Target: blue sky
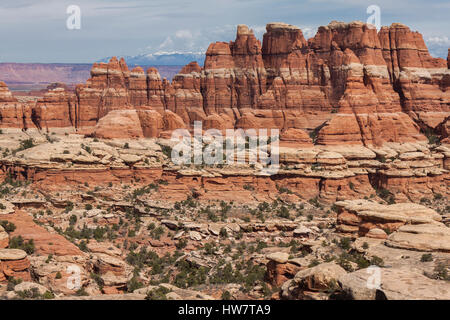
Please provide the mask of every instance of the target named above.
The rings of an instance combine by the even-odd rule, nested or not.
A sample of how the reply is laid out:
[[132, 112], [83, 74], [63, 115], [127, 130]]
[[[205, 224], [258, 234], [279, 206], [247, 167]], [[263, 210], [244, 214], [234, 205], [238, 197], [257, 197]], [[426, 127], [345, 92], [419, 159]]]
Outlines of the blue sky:
[[[2, 0], [0, 4], [0, 62], [46, 62], [89, 63], [108, 56], [122, 56], [165, 51], [198, 52], [206, 49], [210, 42], [234, 40], [236, 24], [246, 24], [252, 27], [260, 39], [268, 22], [281, 21], [299, 26], [307, 37], [311, 37], [318, 26], [328, 24], [331, 20], [348, 21], [358, 20], [366, 22], [368, 15], [365, 9], [370, 5], [378, 5], [381, 10], [381, 25], [389, 25], [393, 22], [401, 22], [422, 33], [433, 53], [443, 55], [450, 46], [450, 1], [446, 0], [411, 1], [377, 0], [364, 1], [356, 0], [271, 0], [98, 0]], [[67, 18], [66, 9], [70, 5], [78, 5], [81, 9], [81, 30], [67, 30], [66, 25]]]

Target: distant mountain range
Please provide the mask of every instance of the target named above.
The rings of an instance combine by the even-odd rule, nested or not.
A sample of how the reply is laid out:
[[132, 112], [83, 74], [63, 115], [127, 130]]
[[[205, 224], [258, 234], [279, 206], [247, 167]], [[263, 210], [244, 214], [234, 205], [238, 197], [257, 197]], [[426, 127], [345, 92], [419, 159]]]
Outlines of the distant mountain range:
[[[30, 63], [0, 63], [0, 81], [4, 81], [12, 91], [19, 91], [40, 90], [46, 88], [51, 83], [59, 82], [64, 83], [72, 87], [76, 84], [81, 83], [85, 83], [90, 77], [91, 64], [68, 64]], [[150, 67], [156, 67], [163, 78], [172, 79], [181, 69], [183, 65], [166, 65], [144, 64], [139, 64], [145, 70]]]
[[[72, 86], [78, 83], [84, 83], [90, 76], [91, 64], [74, 64], [52, 63], [0, 63], [0, 81], [4, 81], [12, 91], [23, 90], [39, 90], [45, 88], [48, 84], [56, 82], [62, 82]], [[195, 61], [202, 67], [205, 59], [205, 54], [201, 52], [186, 52], [172, 51], [170, 52], [160, 52], [124, 57], [129, 67], [141, 66], [144, 70], [152, 66], [158, 69], [162, 77], [170, 80], [180, 71], [182, 67], [190, 62]], [[431, 38], [426, 40], [427, 45], [431, 54], [436, 57], [440, 57], [446, 59], [449, 39]], [[107, 57], [96, 62], [108, 62], [111, 57]]]
[[[200, 52], [180, 52], [174, 51], [172, 52], [159, 52], [147, 54], [143, 54], [134, 56], [124, 56], [125, 60], [129, 66], [155, 65], [162, 66], [168, 66], [181, 65], [183, 66], [193, 61], [197, 61], [199, 65], [203, 66], [205, 58], [205, 54]], [[108, 57], [97, 61], [100, 62], [108, 62], [112, 57]]]
[[[149, 65], [168, 66], [183, 66], [195, 60], [200, 66], [204, 66], [205, 54], [201, 52], [186, 52], [172, 51], [170, 52], [160, 52], [136, 55], [134, 56], [123, 56], [129, 67]], [[430, 38], [426, 40], [426, 44], [429, 49], [430, 54], [435, 57], [439, 57], [445, 59], [447, 58], [448, 42], [437, 41], [441, 39]], [[108, 62], [112, 57], [106, 57], [96, 62]]]

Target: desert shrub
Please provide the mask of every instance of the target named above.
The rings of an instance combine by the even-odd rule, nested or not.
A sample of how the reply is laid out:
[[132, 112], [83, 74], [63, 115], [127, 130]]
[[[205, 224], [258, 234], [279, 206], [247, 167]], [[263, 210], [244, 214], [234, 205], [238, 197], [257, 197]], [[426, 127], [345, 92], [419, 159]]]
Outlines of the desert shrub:
[[77, 291], [76, 291], [75, 295], [78, 296], [89, 296], [89, 295], [86, 291], [84, 287], [81, 288]]
[[434, 277], [436, 279], [450, 281], [450, 276], [448, 273], [448, 265], [447, 265], [442, 262], [439, 262], [434, 269], [435, 272]]
[[317, 259], [313, 259], [308, 266], [308, 268], [311, 268], [316, 266], [320, 264], [320, 261]]
[[33, 147], [35, 146], [32, 139], [30, 138], [31, 139], [23, 140], [20, 142], [20, 148], [18, 149], [23, 150], [28, 149]]
[[424, 262], [428, 262], [433, 261], [433, 258], [431, 253], [427, 253], [429, 254], [424, 254], [421, 256], [421, 260], [419, 261]]
[[289, 219], [290, 216], [289, 211], [285, 206], [282, 206], [282, 207], [278, 209], [277, 215], [282, 218]]
[[139, 279], [136, 276], [133, 276], [127, 283], [127, 292], [131, 293], [132, 292], [145, 286], [144, 285], [141, 281], [140, 283]]
[[221, 299], [224, 300], [231, 300], [231, 294], [230, 292], [226, 290], [227, 291], [222, 292]]
[[384, 266], [384, 262], [383, 259], [377, 256], [373, 256], [370, 261], [371, 265], [375, 265], [380, 267]]
[[434, 199], [437, 200], [441, 200], [443, 198], [442, 194], [438, 193], [434, 194]]
[[220, 233], [219, 234], [221, 238], [225, 238], [228, 237], [228, 233], [226, 229], [223, 227], [220, 229]]
[[17, 279], [13, 277], [12, 277], [8, 279], [7, 287], [7, 291], [13, 291], [15, 286], [21, 283], [22, 281], [22, 279]]
[[155, 239], [159, 240], [162, 235], [164, 234], [164, 231], [163, 227], [159, 226], [157, 227], [150, 232], [150, 236], [154, 239]]
[[318, 200], [318, 197], [315, 197], [307, 201], [309, 202], [309, 203], [315, 207], [320, 207], [320, 204]]
[[161, 149], [164, 155], [170, 159], [171, 157], [172, 152], [172, 148], [170, 146], [164, 145], [160, 145], [161, 147]]
[[148, 292], [145, 298], [147, 300], [167, 300], [167, 298], [166, 294], [170, 292], [167, 288], [163, 287], [159, 287], [157, 288], [152, 290]]
[[253, 191], [255, 190], [253, 186], [248, 184], [246, 184], [242, 187], [246, 190]]
[[182, 260], [176, 263], [177, 268], [180, 272], [175, 276], [174, 283], [177, 287], [183, 288], [187, 288], [205, 283], [206, 281], [209, 270], [210, 269], [202, 266], [200, 267], [192, 265], [188, 262], [184, 260]]
[[68, 213], [72, 211], [74, 207], [74, 204], [73, 203], [69, 201], [66, 206], [65, 208], [65, 212]]
[[337, 264], [339, 265], [348, 272], [353, 272], [354, 270], [351, 264], [351, 258], [349, 254], [344, 252], [339, 256], [337, 260]]
[[384, 188], [381, 188], [377, 190], [377, 195], [384, 200], [389, 204], [393, 204], [395, 203], [395, 199], [393, 194], [388, 190]]
[[27, 254], [32, 255], [30, 254], [34, 253], [35, 247], [33, 238], [25, 242], [21, 235], [14, 237], [12, 237], [9, 241], [9, 248], [14, 249], [19, 249], [24, 250]]
[[41, 298], [41, 295], [39, 293], [38, 289], [35, 286], [33, 289], [16, 292], [18, 296], [22, 299], [37, 299]]
[[77, 216], [75, 215], [71, 215], [69, 219], [69, 225], [75, 225], [75, 224], [77, 221]]
[[16, 228], [16, 226], [12, 223], [8, 221], [4, 220], [2, 220], [1, 222], [0, 220], [0, 224], [7, 233], [9, 233], [13, 232]]
[[179, 251], [180, 250], [186, 247], [187, 245], [187, 240], [185, 239], [181, 239], [176, 243], [176, 247]]
[[350, 248], [351, 243], [351, 239], [347, 237], [343, 237], [345, 238], [341, 238], [338, 245], [339, 247], [345, 250], [349, 250]]

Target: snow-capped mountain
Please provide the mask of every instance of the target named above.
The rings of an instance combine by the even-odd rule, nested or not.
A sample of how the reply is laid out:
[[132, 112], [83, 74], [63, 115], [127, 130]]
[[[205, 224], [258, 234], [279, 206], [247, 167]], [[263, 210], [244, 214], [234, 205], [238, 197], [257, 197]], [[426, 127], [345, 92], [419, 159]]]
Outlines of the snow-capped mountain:
[[[125, 60], [129, 66], [138, 65], [156, 65], [160, 66], [179, 65], [185, 65], [193, 61], [197, 61], [199, 65], [203, 65], [205, 57], [204, 53], [200, 52], [180, 52], [176, 51], [168, 52], [161, 51], [154, 53], [137, 55], [135, 56], [124, 56]], [[98, 62], [109, 62], [110, 57], [101, 60]]]

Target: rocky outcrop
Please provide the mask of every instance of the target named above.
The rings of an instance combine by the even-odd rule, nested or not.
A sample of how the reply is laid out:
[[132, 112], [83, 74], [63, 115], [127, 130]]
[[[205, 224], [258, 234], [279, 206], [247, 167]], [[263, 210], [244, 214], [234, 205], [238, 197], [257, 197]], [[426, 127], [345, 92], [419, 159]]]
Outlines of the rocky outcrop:
[[145, 72], [139, 66], [130, 71], [123, 59], [112, 58], [108, 63], [97, 63], [93, 65], [90, 78], [84, 85], [78, 85], [73, 96], [59, 88], [50, 91], [34, 105], [17, 103], [3, 83], [0, 96], [1, 125], [5, 127], [29, 128], [35, 126], [42, 128], [57, 127], [93, 127], [110, 112], [116, 110], [152, 110], [164, 117], [168, 111], [180, 117], [176, 122], [161, 121], [142, 112], [139, 119], [146, 137], [153, 137], [177, 128], [190, 128], [194, 120], [204, 121], [204, 129], [215, 128], [222, 130], [229, 128], [278, 128], [286, 132], [287, 143], [309, 143], [308, 139], [298, 130], [314, 132], [314, 144], [327, 145], [349, 144], [382, 146], [384, 142], [413, 142], [426, 140], [420, 131], [448, 136], [449, 94], [450, 73], [445, 60], [431, 57], [420, 34], [397, 22], [379, 31], [361, 22], [344, 23], [334, 21], [326, 26], [320, 27], [316, 35], [307, 41], [298, 27], [282, 23], [268, 23], [261, 43], [246, 25], [238, 25], [235, 41], [212, 43], [208, 48], [203, 69], [195, 61], [187, 65], [170, 82], [162, 78], [155, 68], [150, 68]]
[[383, 56], [387, 65], [391, 81], [398, 92], [400, 97], [403, 111], [407, 113], [425, 128], [429, 128], [433, 129], [449, 116], [450, 94], [447, 89], [449, 84], [448, 80], [449, 76], [448, 65], [444, 59], [434, 58], [429, 54], [421, 34], [417, 32], [413, 32], [406, 26], [398, 23], [394, 23], [389, 27], [383, 27], [380, 31], [379, 36], [383, 52]]
[[94, 129], [93, 135], [96, 137], [106, 139], [111, 139], [115, 138], [120, 139], [133, 139], [140, 138], [144, 137], [142, 129], [139, 125], [140, 121], [136, 110], [115, 110], [110, 112], [105, 116], [101, 118], [97, 124]]
[[299, 299], [304, 300], [317, 300], [328, 299], [328, 294], [325, 292], [331, 292], [338, 289], [338, 279], [346, 274], [346, 272], [342, 267], [332, 262], [330, 263], [324, 263], [298, 272], [293, 279], [287, 281], [281, 286], [281, 299], [295, 300]]
[[276, 252], [269, 254], [265, 257], [269, 260], [266, 266], [267, 267], [265, 276], [265, 280], [270, 284], [276, 287], [279, 287], [286, 281], [293, 278], [300, 269], [298, 265], [289, 261], [289, 254], [284, 252]]
[[[366, 200], [347, 200], [336, 202], [337, 210], [337, 229], [344, 233], [365, 236], [370, 230], [375, 228], [385, 230], [392, 232], [401, 229], [402, 225], [405, 229], [411, 228], [417, 228], [421, 229], [423, 224], [428, 224], [437, 225], [442, 219], [440, 215], [433, 210], [422, 205], [410, 203], [401, 203], [389, 205], [382, 205], [372, 201]], [[422, 226], [408, 226], [410, 225], [420, 225]]]
[[75, 123], [75, 100], [73, 95], [69, 93], [63, 88], [50, 89], [50, 90], [44, 94], [43, 98], [38, 99], [36, 105], [32, 110], [32, 118], [35, 125], [40, 129], [46, 129], [47, 131], [51, 128], [66, 127], [73, 127]]
[[0, 249], [7, 248], [9, 243], [9, 236], [8, 234], [0, 224]]
[[446, 252], [450, 252], [450, 228], [440, 224], [420, 224], [416, 225], [406, 225], [401, 227], [387, 238], [386, 245], [392, 247], [396, 248], [420, 251]]
[[9, 90], [7, 86], [4, 82], [0, 81], [0, 126], [4, 128], [28, 128], [34, 126], [31, 120], [32, 114], [32, 110], [30, 106], [20, 103], [12, 94]]
[[[342, 287], [343, 291], [351, 298], [357, 300], [446, 300], [450, 298], [450, 284], [446, 281], [433, 280], [423, 275], [420, 271], [405, 267], [401, 268], [380, 268], [380, 283], [378, 287], [372, 283], [373, 279], [373, 272], [363, 269], [350, 273], [344, 275], [339, 278], [339, 283]], [[372, 284], [372, 287], [367, 285]]]
[[35, 247], [35, 252], [41, 255], [47, 255], [51, 254], [57, 256], [79, 256], [83, 255], [82, 251], [76, 246], [61, 235], [55, 233], [51, 233], [41, 226], [37, 225], [33, 220], [33, 217], [22, 211], [18, 210], [13, 214], [7, 215], [1, 217], [1, 220], [6, 220], [15, 225], [16, 229], [10, 233], [11, 237], [21, 236], [25, 241], [33, 240]]
[[25, 251], [18, 249], [0, 249], [0, 282], [4, 282], [8, 279], [13, 278], [21, 279], [25, 281], [31, 281], [30, 268], [30, 262]]

